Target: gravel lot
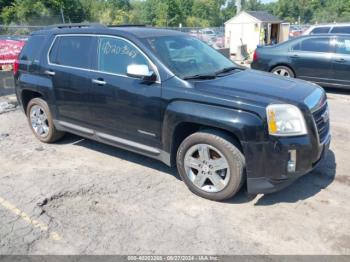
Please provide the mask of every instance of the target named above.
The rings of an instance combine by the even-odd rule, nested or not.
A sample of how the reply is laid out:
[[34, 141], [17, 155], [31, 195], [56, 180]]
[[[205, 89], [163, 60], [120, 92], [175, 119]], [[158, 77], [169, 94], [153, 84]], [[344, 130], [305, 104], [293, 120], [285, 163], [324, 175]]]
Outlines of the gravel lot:
[[329, 94], [331, 111], [333, 140], [330, 154], [317, 170], [303, 177], [284, 191], [269, 195], [247, 196], [244, 191], [227, 203], [212, 202], [193, 195], [178, 178], [175, 171], [154, 160], [68, 134], [62, 142], [52, 145], [41, 144], [32, 135], [23, 113], [19, 109], [0, 114], [0, 254], [350, 254], [350, 141], [350, 92]]

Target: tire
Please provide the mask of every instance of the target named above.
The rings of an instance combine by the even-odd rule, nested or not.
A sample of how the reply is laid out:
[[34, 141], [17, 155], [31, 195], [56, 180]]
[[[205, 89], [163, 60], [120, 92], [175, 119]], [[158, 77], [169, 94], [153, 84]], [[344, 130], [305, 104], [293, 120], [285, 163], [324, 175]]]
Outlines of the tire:
[[50, 111], [47, 102], [40, 98], [34, 98], [29, 102], [26, 110], [28, 122], [32, 131], [37, 138], [42, 142], [47, 143], [54, 143], [60, 139], [64, 136], [64, 132], [57, 130], [54, 125], [52, 115]]
[[271, 71], [271, 73], [282, 76], [291, 78], [295, 78], [295, 75], [292, 69], [287, 66], [278, 66], [274, 68]]
[[[195, 133], [186, 138], [179, 147], [177, 154], [177, 169], [182, 179], [191, 192], [199, 196], [210, 200], [221, 201], [232, 198], [240, 189], [244, 183], [245, 165], [245, 159], [243, 154], [238, 148], [237, 143], [223, 133], [210, 130]], [[203, 157], [208, 151], [205, 147], [209, 148], [209, 157], [207, 163], [203, 163]], [[218, 167], [220, 170], [216, 170]]]

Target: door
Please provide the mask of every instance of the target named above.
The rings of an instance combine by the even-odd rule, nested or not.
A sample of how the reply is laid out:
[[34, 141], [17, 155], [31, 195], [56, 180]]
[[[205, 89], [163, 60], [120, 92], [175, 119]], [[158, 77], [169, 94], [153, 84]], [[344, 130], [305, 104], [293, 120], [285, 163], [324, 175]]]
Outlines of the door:
[[127, 67], [130, 65], [147, 65], [150, 70], [157, 72], [157, 70], [150, 60], [146, 57], [142, 51], [129, 41], [122, 38], [105, 36], [98, 37], [97, 50], [97, 58], [95, 62], [95, 70], [91, 92], [92, 102], [91, 106], [93, 122], [96, 130], [118, 138], [126, 139], [138, 142], [147, 145], [160, 147], [161, 127], [160, 116], [161, 118], [161, 86], [159, 76], [157, 76], [158, 80], [154, 82], [146, 82], [140, 79], [127, 76]]
[[308, 81], [317, 82], [328, 82], [332, 75], [332, 62], [333, 52], [330, 39], [332, 37], [312, 37], [300, 41], [294, 45], [289, 53], [291, 64], [295, 72], [297, 77]]
[[332, 84], [333, 84], [340, 87], [346, 87], [350, 88], [350, 35], [349, 37], [345, 36], [338, 36], [335, 41], [335, 54], [333, 58], [333, 75]]
[[53, 45], [49, 53], [49, 65], [45, 72], [52, 79], [57, 111], [59, 120], [68, 122], [72, 124], [82, 125], [87, 126], [92, 118], [89, 110], [89, 104], [90, 100], [89, 93], [91, 86], [91, 75], [90, 71], [91, 67], [91, 54], [94, 37], [89, 36], [65, 35], [56, 37]]

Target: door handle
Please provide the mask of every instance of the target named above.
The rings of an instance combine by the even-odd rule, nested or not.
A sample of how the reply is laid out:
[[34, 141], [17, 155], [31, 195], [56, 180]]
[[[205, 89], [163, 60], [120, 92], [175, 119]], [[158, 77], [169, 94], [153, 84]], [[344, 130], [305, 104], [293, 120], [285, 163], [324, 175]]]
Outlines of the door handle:
[[102, 79], [92, 79], [92, 83], [102, 86], [106, 85], [108, 83]]
[[292, 55], [289, 57], [294, 58], [299, 58], [299, 55]]
[[54, 71], [50, 70], [46, 70], [43, 72], [47, 75], [51, 76], [55, 76], [56, 73]]
[[347, 61], [343, 58], [339, 58], [341, 59], [336, 59], [335, 62], [342, 63], [346, 62]]

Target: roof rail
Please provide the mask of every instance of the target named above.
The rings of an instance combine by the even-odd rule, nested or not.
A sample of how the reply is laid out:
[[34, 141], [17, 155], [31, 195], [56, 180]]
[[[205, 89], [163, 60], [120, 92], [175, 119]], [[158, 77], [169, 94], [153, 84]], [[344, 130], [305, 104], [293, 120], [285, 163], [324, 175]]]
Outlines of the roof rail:
[[117, 25], [108, 25], [108, 27], [147, 27], [147, 25], [143, 24], [121, 24]]
[[66, 24], [59, 24], [51, 25], [44, 28], [47, 29], [55, 29], [55, 28], [59, 29], [76, 28], [85, 28], [92, 27], [99, 28], [103, 28], [107, 27], [102, 24], [94, 23], [68, 23]]

